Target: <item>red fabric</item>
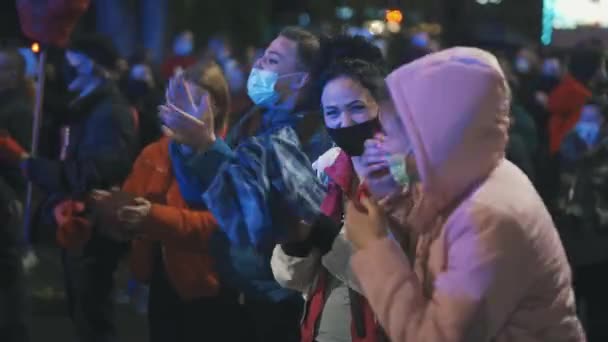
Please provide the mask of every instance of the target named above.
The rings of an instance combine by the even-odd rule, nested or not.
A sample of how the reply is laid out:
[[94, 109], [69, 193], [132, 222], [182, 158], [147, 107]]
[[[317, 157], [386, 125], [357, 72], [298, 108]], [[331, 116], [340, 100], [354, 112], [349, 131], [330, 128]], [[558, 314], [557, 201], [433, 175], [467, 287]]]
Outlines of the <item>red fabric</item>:
[[[316, 289], [308, 301], [306, 314], [301, 326], [301, 342], [314, 342], [315, 335], [321, 314], [325, 305], [328, 273], [322, 272], [318, 278]], [[362, 312], [366, 335], [363, 337], [358, 337], [353, 319], [351, 325], [351, 330], [352, 342], [375, 342], [379, 341], [380, 331], [380, 327], [377, 323], [375, 316], [367, 300], [362, 298]]]
[[134, 107], [131, 107], [131, 109], [134, 125], [136, 131], [139, 131], [140, 125], [139, 114], [138, 110]]
[[77, 23], [79, 18], [85, 13], [90, 4], [90, 0], [48, 0], [44, 1], [36, 0], [18, 0], [17, 5], [22, 31], [27, 37], [43, 44], [63, 47], [67, 46], [71, 34]]
[[185, 69], [190, 66], [196, 64], [197, 60], [194, 56], [173, 56], [168, 59], [162, 64], [161, 69], [161, 74], [164, 79], [170, 79], [174, 74], [175, 70], [179, 67]]
[[324, 172], [331, 180], [328, 186], [327, 194], [320, 208], [325, 215], [337, 221], [341, 220], [343, 205], [343, 194], [349, 192], [354, 175], [354, 170], [349, 156], [343, 152], [340, 153], [333, 164], [325, 169]]
[[23, 147], [9, 135], [3, 132], [0, 135], [0, 162], [7, 163], [11, 165], [18, 165], [21, 160], [22, 156], [27, 153]]
[[73, 249], [82, 247], [91, 238], [92, 230], [91, 223], [85, 218], [77, 215], [83, 213], [85, 208], [84, 203], [71, 200], [65, 200], [54, 207], [54, 216], [58, 227], [56, 233], [56, 239], [59, 245], [66, 249]]
[[308, 301], [306, 314], [301, 326], [301, 342], [314, 342], [317, 324], [323, 310], [326, 295], [327, 279], [327, 274], [323, 272], [318, 276], [317, 286], [314, 292]]
[[[353, 194], [357, 198], [366, 192], [366, 186], [362, 185], [358, 190], [356, 194], [352, 193], [352, 183], [356, 176], [352, 164], [350, 157], [343, 152], [341, 152], [332, 165], [324, 170], [325, 174], [332, 180], [328, 187], [328, 192], [321, 206], [322, 212], [327, 216], [339, 222], [343, 213], [343, 195], [353, 199]], [[301, 342], [314, 342], [316, 330], [320, 317], [325, 305], [328, 274], [324, 271], [319, 275], [316, 287], [307, 304], [307, 310], [301, 326]], [[362, 338], [358, 338], [354, 324], [354, 319], [351, 327], [352, 342], [377, 342], [380, 335], [380, 327], [377, 323], [373, 312], [367, 300], [363, 299], [361, 304], [366, 336]]]
[[557, 87], [550, 94], [548, 100], [548, 105], [550, 116], [548, 124], [548, 128], [551, 154], [556, 154], [560, 149], [563, 140], [579, 121], [582, 109], [587, 101], [591, 98], [592, 94], [588, 88], [570, 75], [567, 75]]

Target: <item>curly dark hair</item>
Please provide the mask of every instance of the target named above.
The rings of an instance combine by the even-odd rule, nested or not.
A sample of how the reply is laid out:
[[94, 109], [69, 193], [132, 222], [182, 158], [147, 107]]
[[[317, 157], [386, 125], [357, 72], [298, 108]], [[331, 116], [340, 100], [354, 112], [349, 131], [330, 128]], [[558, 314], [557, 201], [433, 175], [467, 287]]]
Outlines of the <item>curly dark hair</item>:
[[389, 95], [384, 79], [387, 73], [386, 63], [380, 49], [373, 44], [362, 37], [358, 36], [353, 37], [344, 35], [322, 39], [321, 56], [317, 72], [319, 76], [318, 83], [319, 92], [321, 92], [328, 82], [340, 77], [348, 77], [357, 81], [367, 89], [377, 101], [385, 100]]

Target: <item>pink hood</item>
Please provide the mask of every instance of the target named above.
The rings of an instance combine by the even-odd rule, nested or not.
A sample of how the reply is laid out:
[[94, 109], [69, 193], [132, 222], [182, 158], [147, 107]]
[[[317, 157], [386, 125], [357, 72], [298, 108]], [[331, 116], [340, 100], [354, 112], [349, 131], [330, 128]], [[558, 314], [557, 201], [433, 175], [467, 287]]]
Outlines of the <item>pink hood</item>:
[[447, 50], [427, 56], [394, 71], [387, 77], [387, 83], [398, 112], [412, 146], [426, 199], [438, 210], [442, 210], [472, 189], [476, 184], [485, 179], [504, 157], [508, 139], [510, 94], [505, 77], [496, 58], [489, 53], [478, 49], [461, 47]]

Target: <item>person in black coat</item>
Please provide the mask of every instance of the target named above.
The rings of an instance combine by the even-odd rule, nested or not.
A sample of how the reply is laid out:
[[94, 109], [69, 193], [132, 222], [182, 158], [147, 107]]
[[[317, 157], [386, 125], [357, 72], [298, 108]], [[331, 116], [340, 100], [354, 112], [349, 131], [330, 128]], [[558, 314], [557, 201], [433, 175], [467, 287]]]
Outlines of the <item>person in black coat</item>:
[[[109, 189], [116, 186], [120, 186], [129, 173], [137, 151], [138, 143], [135, 115], [128, 103], [109, 76], [110, 72], [117, 64], [118, 56], [111, 44], [97, 35], [74, 40], [66, 52], [63, 73], [70, 96], [65, 112], [55, 113], [52, 119], [62, 132], [61, 150], [57, 158], [33, 157], [24, 152], [20, 152], [22, 174], [48, 195], [41, 211], [44, 220], [52, 222], [58, 219], [56, 207], [68, 200], [82, 200], [92, 189]], [[128, 245], [105, 237], [100, 232], [103, 227], [93, 225], [92, 237], [78, 250], [64, 250], [63, 257], [66, 279], [66, 289], [70, 314], [75, 324], [79, 341], [116, 341], [116, 332], [112, 315], [112, 304], [113, 274]], [[0, 157], [4, 147], [0, 143]]]
[[[0, 335], [3, 341], [12, 342], [28, 341], [28, 321], [26, 307], [26, 289], [23, 266], [21, 261], [23, 236], [21, 231], [26, 184], [17, 167], [0, 163], [0, 218], [2, 222], [0, 226]], [[25, 62], [16, 49], [1, 49], [0, 54], [0, 130], [2, 135], [11, 135], [21, 146], [28, 147], [30, 143], [32, 123], [32, 103], [27, 82], [25, 76]]]

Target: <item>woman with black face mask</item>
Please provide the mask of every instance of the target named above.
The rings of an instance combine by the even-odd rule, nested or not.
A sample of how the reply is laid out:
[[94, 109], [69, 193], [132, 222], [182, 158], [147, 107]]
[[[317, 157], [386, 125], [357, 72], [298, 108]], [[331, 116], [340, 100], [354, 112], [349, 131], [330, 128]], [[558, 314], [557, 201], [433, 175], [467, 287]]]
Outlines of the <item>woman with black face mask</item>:
[[[384, 61], [380, 50], [371, 43], [360, 37], [355, 38], [342, 36], [327, 41], [323, 61], [330, 65], [321, 72], [322, 110], [327, 131], [337, 145], [319, 158], [313, 165], [327, 187], [328, 193], [321, 207], [326, 219], [325, 224], [312, 227], [301, 224], [289, 241], [275, 248], [272, 260], [273, 271], [277, 281], [285, 287], [297, 290], [305, 294], [308, 300], [306, 314], [302, 324], [302, 342], [328, 342], [351, 341], [372, 342], [384, 340], [384, 336], [350, 269], [351, 246], [342, 230], [342, 221], [345, 205], [351, 201], [357, 201], [359, 185], [366, 181], [365, 175], [370, 168], [362, 162], [366, 141], [383, 136], [378, 118], [380, 103], [388, 98], [383, 69]], [[383, 181], [370, 186], [370, 191], [381, 196], [401, 190], [400, 184], [392, 175], [387, 163], [377, 163]]]

